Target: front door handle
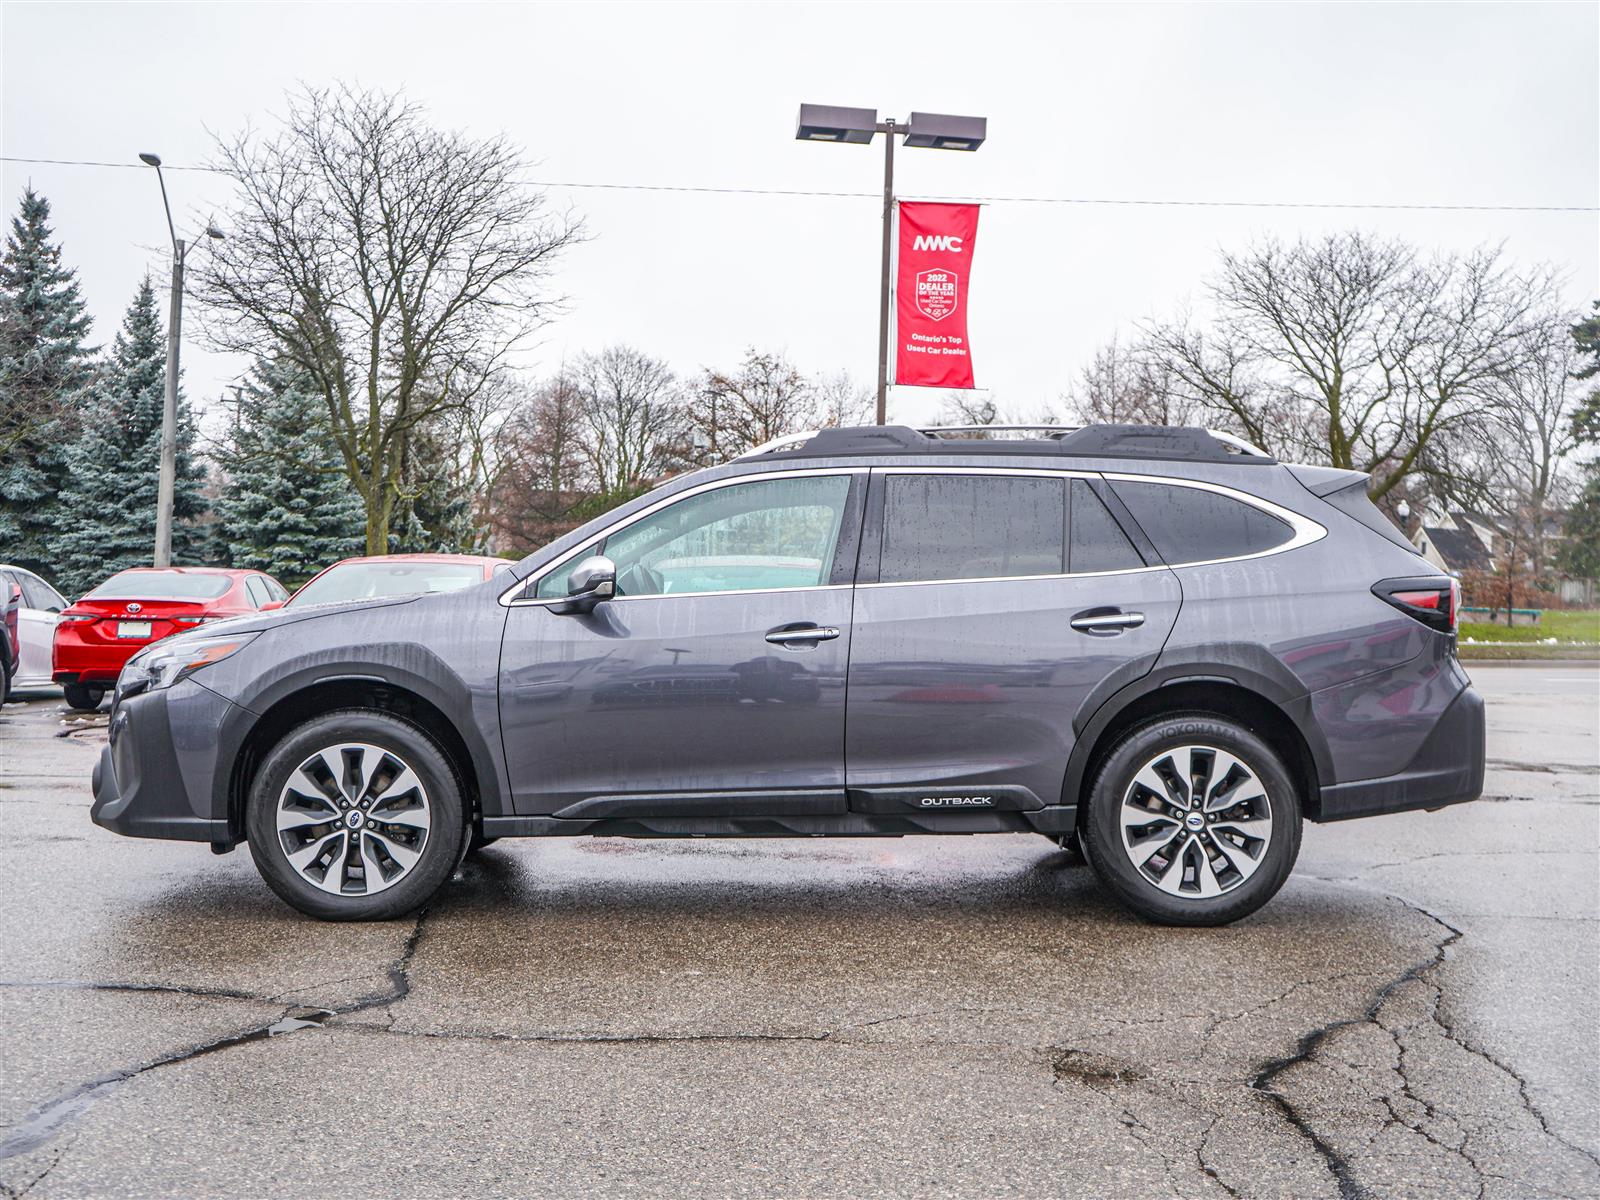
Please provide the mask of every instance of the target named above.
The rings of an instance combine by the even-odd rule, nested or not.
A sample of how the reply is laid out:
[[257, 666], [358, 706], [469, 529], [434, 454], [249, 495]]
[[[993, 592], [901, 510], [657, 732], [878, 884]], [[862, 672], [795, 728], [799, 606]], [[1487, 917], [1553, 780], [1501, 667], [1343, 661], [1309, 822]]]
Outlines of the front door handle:
[[840, 636], [840, 630], [835, 627], [810, 626], [799, 628], [780, 628], [767, 633], [765, 640], [770, 643], [783, 646], [802, 646], [835, 639]]
[[1145, 620], [1144, 614], [1139, 612], [1110, 612], [1082, 615], [1072, 618], [1070, 624], [1073, 629], [1088, 633], [1111, 633], [1142, 626]]

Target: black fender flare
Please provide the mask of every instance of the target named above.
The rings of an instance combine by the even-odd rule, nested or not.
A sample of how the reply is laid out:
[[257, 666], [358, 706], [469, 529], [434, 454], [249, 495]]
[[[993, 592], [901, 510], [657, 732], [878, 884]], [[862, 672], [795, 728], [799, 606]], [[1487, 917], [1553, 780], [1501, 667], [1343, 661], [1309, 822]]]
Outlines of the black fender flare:
[[[213, 812], [220, 817], [229, 817], [234, 778], [243, 748], [266, 716], [278, 704], [308, 690], [332, 684], [378, 685], [414, 694], [436, 709], [454, 730], [464, 746], [476, 781], [479, 805], [484, 814], [498, 814], [506, 811], [501, 759], [481, 735], [475, 720], [462, 720], [460, 714], [473, 711], [469, 687], [430, 654], [439, 671], [425, 675], [401, 662], [374, 663], [370, 657], [358, 663], [323, 654], [283, 664], [264, 684], [233, 702], [218, 734], [227, 761], [235, 765], [230, 771], [219, 771], [214, 781]], [[456, 687], [442, 686], [440, 680], [454, 682]]]
[[1061, 804], [1079, 805], [1086, 775], [1104, 734], [1130, 706], [1170, 686], [1181, 684], [1216, 684], [1238, 688], [1273, 706], [1291, 723], [1304, 741], [1315, 773], [1307, 803], [1316, 804], [1318, 787], [1335, 781], [1331, 754], [1324, 735], [1312, 718], [1310, 694], [1296, 676], [1263, 646], [1203, 647], [1177, 661], [1163, 660], [1159, 666], [1129, 682], [1115, 673], [1090, 693], [1073, 720], [1074, 740], [1063, 783]]

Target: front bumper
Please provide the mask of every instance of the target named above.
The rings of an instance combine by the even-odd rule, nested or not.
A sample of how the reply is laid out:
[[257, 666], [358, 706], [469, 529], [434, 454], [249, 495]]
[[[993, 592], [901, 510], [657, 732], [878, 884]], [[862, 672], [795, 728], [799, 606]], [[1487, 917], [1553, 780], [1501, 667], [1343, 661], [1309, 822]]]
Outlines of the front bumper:
[[109, 743], [103, 750], [92, 776], [94, 799], [90, 818], [97, 824], [121, 835], [232, 845], [226, 812], [216, 813], [219, 732], [228, 713], [235, 705], [188, 679], [169, 688], [132, 697], [116, 705], [111, 718]]
[[1435, 808], [1475, 800], [1482, 794], [1486, 753], [1486, 727], [1484, 701], [1470, 685], [1463, 688], [1439, 716], [1433, 728], [1404, 770], [1392, 775], [1321, 787], [1319, 812], [1314, 819], [1325, 822], [1388, 813]]

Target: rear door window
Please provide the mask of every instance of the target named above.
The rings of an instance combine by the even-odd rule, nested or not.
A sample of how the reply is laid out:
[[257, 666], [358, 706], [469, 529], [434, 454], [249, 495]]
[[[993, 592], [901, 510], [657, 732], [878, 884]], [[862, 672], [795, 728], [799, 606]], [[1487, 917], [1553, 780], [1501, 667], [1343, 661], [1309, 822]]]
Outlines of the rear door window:
[[881, 583], [1057, 575], [1065, 572], [1066, 481], [1063, 477], [939, 474], [885, 474], [881, 553], [878, 578]]
[[1113, 480], [1111, 486], [1169, 566], [1226, 559], [1266, 552], [1291, 540], [1295, 531], [1288, 523], [1239, 499], [1204, 489], [1166, 483]]

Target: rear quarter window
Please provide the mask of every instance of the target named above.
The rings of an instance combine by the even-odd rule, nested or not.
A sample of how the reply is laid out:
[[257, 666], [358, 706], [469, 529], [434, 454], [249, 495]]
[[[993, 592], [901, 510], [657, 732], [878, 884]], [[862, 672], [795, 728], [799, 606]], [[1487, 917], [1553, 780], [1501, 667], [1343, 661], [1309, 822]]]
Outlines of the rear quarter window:
[[1202, 489], [1167, 483], [1139, 483], [1116, 480], [1111, 485], [1169, 566], [1226, 559], [1267, 552], [1292, 540], [1295, 531], [1287, 522], [1236, 498]]

